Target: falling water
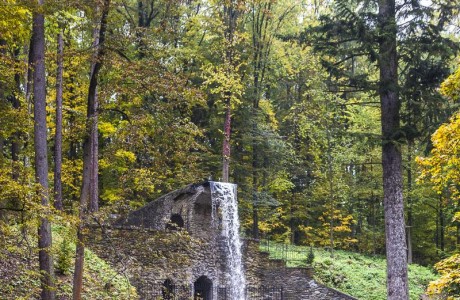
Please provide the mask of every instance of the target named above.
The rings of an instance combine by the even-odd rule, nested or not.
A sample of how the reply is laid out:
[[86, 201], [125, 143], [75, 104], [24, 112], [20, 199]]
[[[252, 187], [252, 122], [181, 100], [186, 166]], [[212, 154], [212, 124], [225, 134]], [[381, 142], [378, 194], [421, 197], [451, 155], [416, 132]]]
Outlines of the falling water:
[[218, 209], [222, 220], [221, 227], [221, 233], [224, 238], [227, 255], [227, 267], [229, 278], [231, 295], [230, 299], [239, 300], [245, 300], [245, 280], [242, 263], [242, 254], [241, 249], [242, 244], [240, 239], [239, 232], [240, 222], [239, 222], [237, 201], [235, 184], [218, 182], [210, 182], [212, 205], [212, 213], [214, 225], [218, 218], [217, 211]]

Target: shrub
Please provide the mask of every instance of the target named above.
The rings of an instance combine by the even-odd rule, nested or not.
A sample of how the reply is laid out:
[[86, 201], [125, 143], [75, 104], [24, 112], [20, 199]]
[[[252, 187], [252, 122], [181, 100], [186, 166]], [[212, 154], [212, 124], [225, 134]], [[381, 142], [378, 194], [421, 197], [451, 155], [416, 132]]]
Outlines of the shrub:
[[72, 265], [72, 248], [68, 239], [64, 237], [61, 242], [58, 253], [57, 257], [57, 261], [56, 270], [59, 274], [66, 275], [70, 274], [70, 268]]
[[308, 255], [306, 259], [306, 264], [311, 266], [313, 264], [315, 256], [314, 257], [313, 249], [311, 246], [308, 254]]

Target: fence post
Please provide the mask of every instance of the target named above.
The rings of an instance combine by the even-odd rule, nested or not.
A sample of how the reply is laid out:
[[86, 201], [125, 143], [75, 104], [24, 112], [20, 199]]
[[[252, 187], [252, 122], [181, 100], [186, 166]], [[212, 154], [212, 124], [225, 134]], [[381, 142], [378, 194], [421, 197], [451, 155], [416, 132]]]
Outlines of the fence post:
[[283, 244], [283, 251], [284, 249], [283, 253], [284, 252], [283, 258], [287, 263], [288, 255], [287, 248], [287, 244]]
[[280, 292], [280, 296], [281, 296], [280, 300], [284, 300], [283, 286], [281, 286]]

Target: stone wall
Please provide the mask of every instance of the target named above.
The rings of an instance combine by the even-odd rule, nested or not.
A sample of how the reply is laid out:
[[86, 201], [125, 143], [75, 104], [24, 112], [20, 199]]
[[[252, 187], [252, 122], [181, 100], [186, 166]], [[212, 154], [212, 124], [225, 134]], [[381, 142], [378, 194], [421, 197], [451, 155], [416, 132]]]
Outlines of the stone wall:
[[180, 216], [183, 222], [183, 227], [192, 235], [204, 237], [216, 235], [215, 228], [211, 227], [212, 217], [211, 213], [212, 207], [209, 182], [199, 184], [192, 184], [164, 195], [141, 208], [116, 221], [114, 225], [123, 226], [135, 226], [159, 230], [164, 230], [168, 225], [173, 215]]
[[106, 227], [102, 228], [92, 227], [87, 234], [87, 246], [99, 256], [110, 263], [118, 272], [124, 274], [137, 289], [141, 299], [153, 299], [154, 285], [162, 284], [167, 279], [177, 285], [194, 283], [200, 276], [205, 276], [213, 280], [213, 285], [222, 286], [222, 262], [221, 251], [216, 251], [217, 245], [212, 241], [192, 237], [184, 231], [158, 231], [150, 229], [137, 229], [125, 227]]
[[[209, 182], [193, 184], [167, 194], [153, 201], [141, 208], [116, 221], [113, 226], [90, 228], [87, 234], [87, 242], [90, 249], [110, 263], [121, 273], [125, 274], [132, 284], [137, 287], [141, 299], [155, 299], [153, 294], [165, 280], [174, 285], [190, 285], [203, 276], [210, 280], [213, 287], [226, 287], [232, 278], [226, 265], [227, 253], [224, 239], [212, 215], [213, 207]], [[257, 287], [264, 286], [283, 288], [285, 299], [291, 300], [320, 299], [354, 299], [321, 285], [312, 280], [312, 270], [307, 268], [286, 268], [284, 261], [269, 259], [268, 253], [260, 253], [258, 241], [246, 240], [244, 244], [244, 265], [247, 286]], [[214, 299], [218, 291], [214, 290]]]
[[[154, 285], [162, 284], [166, 279], [170, 279], [174, 284], [191, 284], [201, 276], [205, 276], [212, 280], [214, 288], [225, 286], [225, 260], [220, 251], [221, 244], [219, 238], [213, 239], [191, 236], [185, 231], [160, 231], [151, 229], [117, 226], [119, 227], [94, 227], [89, 230], [87, 236], [88, 247], [101, 257], [107, 261], [119, 272], [127, 276], [132, 284], [137, 287], [141, 299], [154, 299]], [[284, 299], [291, 300], [350, 300], [355, 299], [320, 284], [312, 280], [312, 270], [308, 268], [287, 268], [282, 260], [269, 259], [268, 253], [259, 252], [259, 242], [252, 240], [244, 240], [244, 265], [247, 285], [256, 287], [260, 286], [283, 287]]]

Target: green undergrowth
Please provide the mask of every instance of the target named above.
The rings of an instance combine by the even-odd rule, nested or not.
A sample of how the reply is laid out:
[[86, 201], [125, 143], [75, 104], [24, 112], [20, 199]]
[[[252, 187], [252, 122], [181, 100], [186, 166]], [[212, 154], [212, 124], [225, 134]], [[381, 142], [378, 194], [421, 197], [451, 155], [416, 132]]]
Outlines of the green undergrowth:
[[[0, 247], [0, 299], [39, 299], [40, 287], [40, 274], [38, 270], [38, 252], [36, 248], [36, 237], [32, 232], [26, 237], [19, 229], [10, 226], [7, 233], [3, 237]], [[83, 284], [83, 299], [138, 299], [136, 291], [125, 276], [118, 273], [90, 250], [86, 249], [85, 254], [85, 262]], [[56, 275], [56, 291], [57, 299], [63, 300], [72, 298], [72, 287], [75, 246], [72, 235], [67, 228], [55, 226], [53, 230], [53, 252]]]
[[[313, 248], [314, 259], [311, 265], [314, 269], [314, 276], [317, 281], [325, 285], [333, 288], [362, 300], [382, 300], [386, 299], [386, 261], [384, 257], [378, 256], [370, 256], [352, 252], [338, 250], [334, 251], [333, 257], [329, 251], [321, 249]], [[438, 278], [431, 269], [418, 265], [413, 264], [409, 266], [409, 291], [411, 300], [418, 300], [425, 290], [429, 282]], [[281, 247], [270, 247], [270, 258], [282, 258], [290, 255], [283, 254], [290, 251], [297, 251], [294, 259], [287, 259], [287, 263], [288, 267], [306, 266], [307, 257], [310, 251], [310, 247], [296, 246], [289, 245], [283, 251]], [[299, 260], [302, 256], [306, 257], [302, 260]]]

